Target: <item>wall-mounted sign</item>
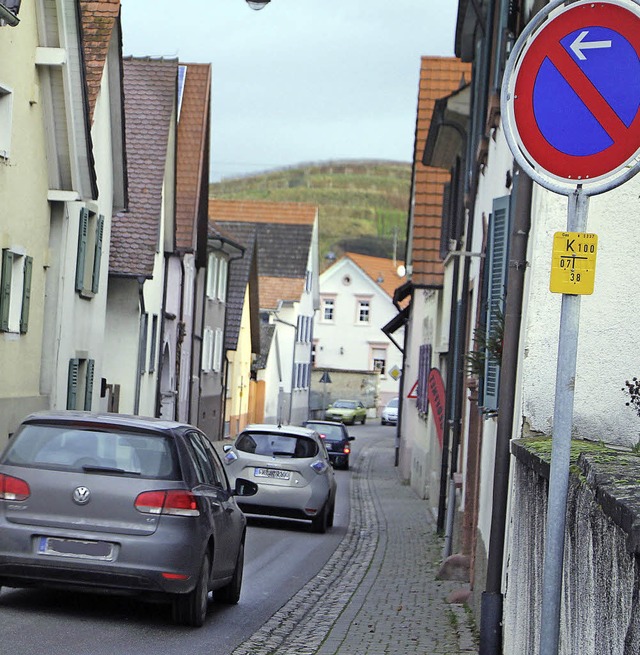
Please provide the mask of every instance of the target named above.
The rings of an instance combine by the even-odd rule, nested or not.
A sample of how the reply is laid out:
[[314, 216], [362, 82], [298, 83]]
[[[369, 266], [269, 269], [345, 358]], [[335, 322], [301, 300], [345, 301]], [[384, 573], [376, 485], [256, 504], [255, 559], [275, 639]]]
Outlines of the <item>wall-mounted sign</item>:
[[429, 373], [428, 382], [428, 401], [432, 411], [438, 440], [441, 448], [443, 444], [444, 423], [445, 411], [445, 387], [439, 370], [433, 367]]
[[561, 293], [577, 295], [588, 295], [593, 293], [595, 276], [596, 259], [598, 236], [592, 233], [564, 232], [556, 232], [554, 236], [552, 256], [552, 262], [550, 282], [550, 291], [554, 293]]

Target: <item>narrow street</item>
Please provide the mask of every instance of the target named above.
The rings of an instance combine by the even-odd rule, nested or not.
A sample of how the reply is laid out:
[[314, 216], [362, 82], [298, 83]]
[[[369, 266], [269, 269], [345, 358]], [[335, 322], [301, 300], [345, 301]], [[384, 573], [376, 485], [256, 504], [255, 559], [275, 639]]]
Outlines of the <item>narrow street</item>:
[[[20, 655], [68, 655], [71, 637], [74, 652], [83, 655], [117, 655], [133, 652], [140, 655], [158, 653], [169, 655], [174, 653], [211, 654], [213, 642], [215, 655], [230, 653], [264, 624], [271, 616], [314, 577], [335, 554], [348, 529], [350, 512], [349, 495], [352, 472], [337, 470], [338, 494], [334, 527], [325, 535], [312, 534], [306, 524], [279, 520], [249, 519], [243, 591], [239, 605], [233, 607], [221, 606], [211, 603], [208, 621], [201, 630], [189, 630], [172, 625], [169, 605], [142, 603], [132, 598], [74, 593], [49, 590], [18, 590], [3, 588], [0, 594], [0, 609], [3, 618], [2, 651]], [[349, 429], [357, 438], [353, 443], [355, 460], [360, 449], [380, 427], [366, 425]], [[384, 430], [391, 437], [392, 427]]]
[[434, 580], [443, 547], [425, 503], [400, 481], [393, 466], [395, 428], [373, 423], [348, 428], [354, 437], [351, 470], [336, 471], [339, 487], [334, 528], [325, 535], [311, 534], [306, 525], [288, 521], [251, 519], [248, 535], [244, 585], [240, 604], [230, 608], [211, 603], [207, 622], [201, 630], [173, 627], [168, 606], [147, 604], [131, 599], [37, 590], [2, 590], [0, 602], [3, 619], [3, 650], [14, 655], [67, 655], [72, 638], [75, 652], [84, 655], [158, 654], [231, 655], [338, 655], [392, 653], [407, 655], [476, 653], [471, 622], [463, 606], [446, 604], [446, 596], [460, 584]]

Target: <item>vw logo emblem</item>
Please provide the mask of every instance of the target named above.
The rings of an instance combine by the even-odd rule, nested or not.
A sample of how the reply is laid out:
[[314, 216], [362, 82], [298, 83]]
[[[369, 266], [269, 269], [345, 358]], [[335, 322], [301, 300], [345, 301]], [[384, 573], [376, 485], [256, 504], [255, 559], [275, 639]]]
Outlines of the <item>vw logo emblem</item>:
[[74, 502], [80, 505], [84, 505], [88, 503], [90, 499], [91, 492], [87, 487], [83, 486], [79, 486], [74, 490], [72, 495]]

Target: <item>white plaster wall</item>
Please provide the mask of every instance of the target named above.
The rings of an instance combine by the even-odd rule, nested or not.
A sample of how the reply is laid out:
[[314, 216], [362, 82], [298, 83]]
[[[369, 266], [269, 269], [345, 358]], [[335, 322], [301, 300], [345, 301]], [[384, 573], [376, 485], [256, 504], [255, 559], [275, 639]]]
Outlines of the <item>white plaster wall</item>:
[[0, 376], [0, 447], [25, 415], [35, 409], [45, 408], [49, 401], [45, 391], [41, 393], [40, 385], [46, 269], [49, 264], [48, 248], [50, 211], [47, 199], [48, 178], [43, 110], [40, 100], [40, 84], [37, 69], [34, 64], [35, 49], [38, 45], [35, 3], [22, 3], [20, 15], [21, 21], [18, 28], [0, 27], [0, 85], [13, 91], [13, 111], [11, 124], [2, 126], [11, 133], [11, 150], [9, 159], [0, 161], [0, 249], [10, 248], [33, 257], [33, 261], [29, 326], [26, 334], [0, 333], [0, 370], [20, 373]]
[[[387, 374], [394, 365], [402, 369], [402, 354], [380, 329], [398, 313], [389, 296], [351, 261], [346, 257], [320, 275], [320, 291], [323, 296], [335, 296], [334, 322], [324, 322], [321, 309], [314, 325], [314, 338], [317, 342], [316, 353], [316, 366], [334, 368], [345, 370], [372, 370], [371, 348], [377, 344], [386, 345], [386, 374], [380, 377], [379, 391], [384, 400], [398, 396], [400, 383]], [[362, 325], [357, 323], [357, 300], [359, 296], [370, 297], [370, 324]], [[403, 329], [396, 331], [396, 340], [400, 343], [404, 341]], [[352, 282], [347, 286], [342, 282], [347, 275]], [[398, 278], [398, 286], [403, 281]]]
[[[594, 294], [581, 298], [580, 329], [578, 347], [574, 415], [574, 435], [618, 444], [631, 445], [637, 443], [640, 430], [640, 419], [625, 403], [629, 398], [621, 390], [626, 380], [638, 375], [640, 368], [640, 356], [634, 336], [640, 292], [635, 280], [634, 245], [640, 238], [640, 177], [637, 176], [621, 187], [591, 199], [586, 230], [599, 235]], [[567, 200], [536, 187], [534, 198], [534, 226], [531, 243], [531, 272], [526, 320], [526, 347], [523, 364], [523, 411], [532, 428], [547, 433], [551, 431], [555, 393], [555, 377], [561, 301], [561, 295], [548, 292], [553, 233], [566, 230]]]
[[441, 304], [441, 291], [416, 289], [413, 296], [411, 322], [407, 333], [404, 394], [402, 414], [402, 429], [400, 443], [400, 470], [403, 478], [409, 480], [411, 486], [420, 497], [429, 499], [431, 507], [437, 505], [437, 492], [441, 460], [441, 450], [437, 439], [432, 413], [425, 417], [419, 414], [416, 407], [416, 400], [408, 397], [418, 378], [419, 366], [419, 349], [422, 344], [431, 343], [434, 347], [432, 355], [432, 366], [440, 369], [440, 354], [436, 326]]
[[135, 382], [138, 360], [138, 340], [140, 311], [138, 296], [138, 284], [135, 279], [123, 278], [110, 278], [109, 283], [105, 339], [105, 350], [108, 354], [103, 367], [103, 375], [109, 384], [120, 384], [119, 412], [134, 414]]

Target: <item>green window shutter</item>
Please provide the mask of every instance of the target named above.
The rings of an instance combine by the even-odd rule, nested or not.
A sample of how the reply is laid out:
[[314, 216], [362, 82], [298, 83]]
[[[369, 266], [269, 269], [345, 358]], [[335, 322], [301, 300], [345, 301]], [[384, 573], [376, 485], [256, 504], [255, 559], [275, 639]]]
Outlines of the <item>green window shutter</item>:
[[95, 360], [89, 359], [87, 361], [86, 374], [85, 387], [84, 410], [87, 411], [91, 411], [92, 407], [92, 403], [93, 387], [94, 380]]
[[32, 257], [26, 256], [24, 264], [23, 287], [22, 307], [21, 309], [20, 332], [24, 334], [28, 329], [30, 302], [31, 284], [33, 261]]
[[76, 405], [78, 389], [78, 383], [80, 360], [78, 359], [71, 359], [69, 362], [67, 398], [67, 404], [66, 408], [69, 410], [76, 409]]
[[[504, 311], [504, 304], [508, 265], [509, 221], [509, 196], [504, 196], [493, 200], [493, 210], [490, 222], [487, 252], [489, 265], [488, 270], [488, 284], [487, 313], [485, 325], [486, 341], [490, 342], [495, 334], [500, 331], [501, 317]], [[494, 353], [487, 352], [485, 363], [484, 388], [484, 408], [493, 412], [498, 409], [498, 400], [500, 369], [500, 363], [496, 359]]]
[[86, 254], [89, 218], [89, 212], [86, 208], [82, 208], [80, 212], [79, 229], [76, 268], [76, 272], [75, 287], [76, 291], [83, 291], [84, 282]]
[[92, 279], [92, 291], [94, 294], [98, 292], [99, 286], [100, 270], [103, 238], [105, 217], [101, 214], [98, 218], [96, 226], [96, 232], [95, 249]]
[[2, 259], [0, 275], [0, 331], [9, 331], [9, 315], [12, 280], [13, 252], [6, 249], [2, 251]]

